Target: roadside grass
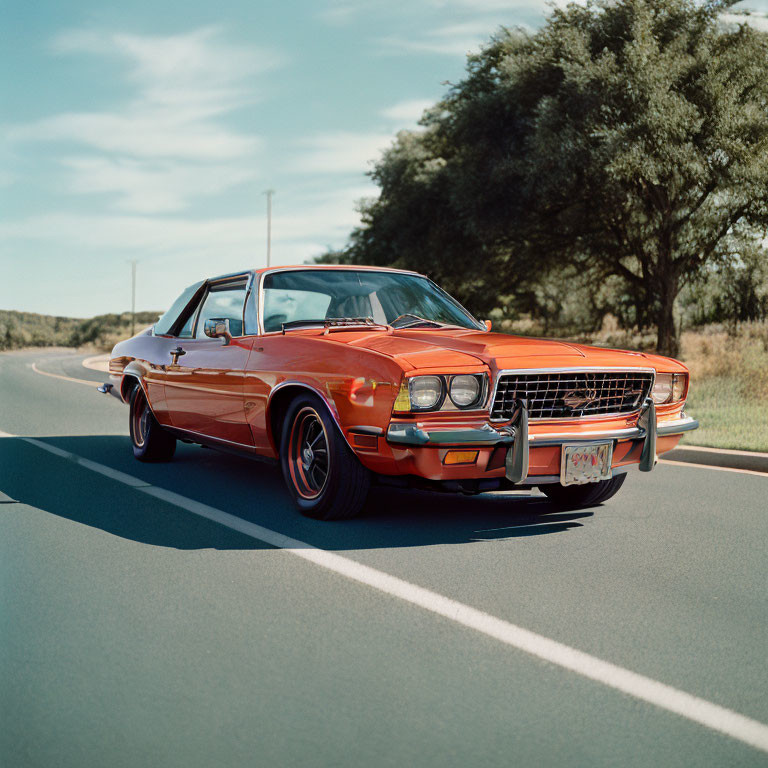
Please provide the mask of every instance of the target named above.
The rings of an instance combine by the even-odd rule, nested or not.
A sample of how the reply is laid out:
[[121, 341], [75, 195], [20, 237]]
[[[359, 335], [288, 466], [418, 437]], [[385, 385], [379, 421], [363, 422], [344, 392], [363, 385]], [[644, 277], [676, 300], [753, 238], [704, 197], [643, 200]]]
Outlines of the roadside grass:
[[685, 444], [720, 448], [768, 452], [768, 400], [748, 399], [740, 394], [743, 382], [735, 375], [692, 381], [689, 397], [686, 406], [686, 413], [699, 420], [700, 428], [684, 437]]
[[722, 448], [768, 452], [768, 323], [745, 323], [729, 329], [717, 325], [683, 333], [681, 358], [691, 369], [691, 384], [685, 411], [700, 422], [700, 427], [684, 440], [688, 444]]

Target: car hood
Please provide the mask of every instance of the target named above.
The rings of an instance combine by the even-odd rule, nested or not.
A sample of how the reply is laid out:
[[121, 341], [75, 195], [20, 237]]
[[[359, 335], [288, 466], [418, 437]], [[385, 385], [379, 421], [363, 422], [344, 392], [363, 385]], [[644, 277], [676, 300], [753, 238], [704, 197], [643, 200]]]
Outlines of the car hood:
[[412, 368], [432, 368], [476, 365], [479, 361], [495, 369], [535, 367], [621, 366], [638, 367], [648, 366], [648, 361], [643, 354], [580, 345], [554, 340], [512, 336], [506, 334], [455, 330], [397, 331], [391, 334], [379, 332], [363, 335], [348, 333], [334, 334], [334, 339], [392, 357]]

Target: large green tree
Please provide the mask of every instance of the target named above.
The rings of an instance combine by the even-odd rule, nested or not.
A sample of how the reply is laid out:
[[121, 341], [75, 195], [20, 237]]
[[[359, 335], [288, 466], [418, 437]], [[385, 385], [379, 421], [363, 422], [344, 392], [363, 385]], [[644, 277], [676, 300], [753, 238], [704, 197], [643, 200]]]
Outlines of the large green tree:
[[596, 282], [614, 274], [623, 280], [636, 308], [636, 320], [657, 326], [659, 352], [675, 355], [679, 348], [672, 307], [684, 284], [719, 261], [738, 259], [742, 250], [753, 252], [768, 223], [768, 36], [745, 24], [724, 24], [719, 18], [732, 0], [701, 4], [685, 0], [591, 0], [553, 12], [539, 31], [501, 30], [479, 55], [468, 57], [467, 76], [423, 117], [421, 131], [401, 133], [372, 173], [381, 190], [380, 198], [364, 205], [362, 226], [354, 232], [344, 258], [354, 262], [403, 265], [429, 271], [478, 310], [490, 309], [499, 295], [524, 296], [538, 276], [567, 268], [589, 272]]

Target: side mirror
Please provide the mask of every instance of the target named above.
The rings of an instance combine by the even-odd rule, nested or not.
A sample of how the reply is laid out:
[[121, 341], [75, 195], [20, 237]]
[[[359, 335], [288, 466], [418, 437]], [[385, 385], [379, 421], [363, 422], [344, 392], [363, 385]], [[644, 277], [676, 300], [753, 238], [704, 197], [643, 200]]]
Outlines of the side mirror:
[[232, 335], [230, 329], [230, 319], [214, 318], [205, 319], [204, 330], [205, 335], [211, 338], [224, 338], [224, 345], [228, 345], [232, 339]]
[[486, 330], [486, 331], [490, 332], [492, 329], [492, 321], [490, 320], [485, 320], [484, 322]]

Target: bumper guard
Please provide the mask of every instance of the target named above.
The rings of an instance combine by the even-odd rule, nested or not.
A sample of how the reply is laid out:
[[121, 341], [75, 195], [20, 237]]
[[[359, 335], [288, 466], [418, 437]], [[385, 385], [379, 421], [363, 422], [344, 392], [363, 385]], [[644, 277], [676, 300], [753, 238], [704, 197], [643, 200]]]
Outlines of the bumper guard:
[[509, 424], [497, 429], [487, 423], [478, 428], [464, 428], [444, 430], [425, 430], [414, 424], [390, 424], [387, 433], [387, 441], [393, 444], [421, 446], [475, 445], [483, 447], [508, 444], [512, 446], [506, 457], [506, 477], [515, 484], [523, 483], [527, 477], [530, 446], [549, 446], [609, 439], [621, 441], [643, 439], [644, 443], [639, 466], [640, 471], [650, 472], [657, 462], [656, 447], [658, 437], [677, 435], [696, 429], [699, 425], [696, 420], [681, 414], [681, 418], [674, 421], [657, 423], [655, 406], [650, 397], [644, 403], [636, 427], [577, 433], [565, 433], [529, 434], [527, 403], [523, 400], [518, 401], [512, 420]]

